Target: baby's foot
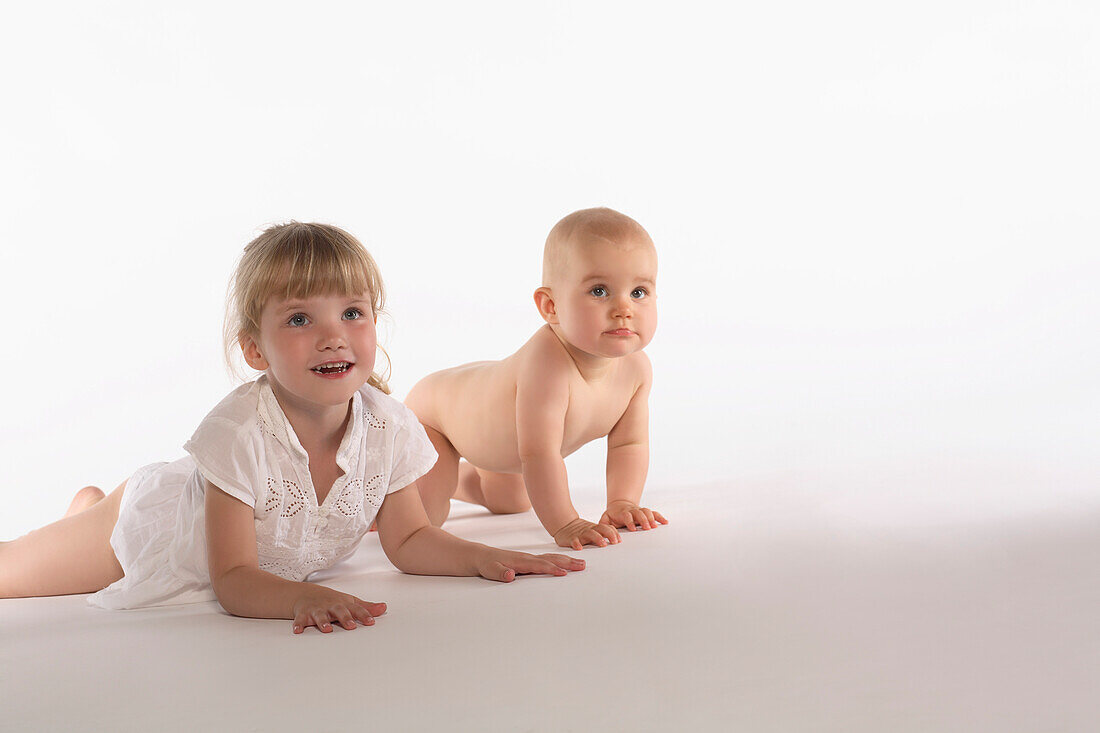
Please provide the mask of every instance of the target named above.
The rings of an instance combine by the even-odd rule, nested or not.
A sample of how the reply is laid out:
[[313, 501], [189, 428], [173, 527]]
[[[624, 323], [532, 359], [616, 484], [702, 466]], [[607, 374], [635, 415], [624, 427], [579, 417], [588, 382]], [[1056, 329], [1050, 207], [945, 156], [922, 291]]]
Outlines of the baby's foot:
[[105, 496], [104, 492], [96, 486], [86, 486], [77, 492], [64, 516], [67, 517], [78, 513], [88, 508], [104, 498]]

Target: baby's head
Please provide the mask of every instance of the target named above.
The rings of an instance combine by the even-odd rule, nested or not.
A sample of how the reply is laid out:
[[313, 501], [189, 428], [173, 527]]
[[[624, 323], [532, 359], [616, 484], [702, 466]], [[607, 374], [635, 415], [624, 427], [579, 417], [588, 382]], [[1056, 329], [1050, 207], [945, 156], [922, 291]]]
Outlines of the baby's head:
[[[372, 312], [365, 315], [373, 321], [383, 312], [385, 291], [378, 267], [361, 243], [349, 233], [333, 225], [293, 222], [269, 227], [245, 247], [230, 284], [224, 330], [224, 349], [230, 368], [234, 368], [234, 357], [245, 337], [255, 339], [259, 336], [265, 306], [272, 302], [314, 298], [318, 296], [356, 296], [365, 293]], [[366, 382], [389, 394], [385, 377], [373, 372]]]
[[643, 227], [628, 216], [607, 208], [595, 208], [577, 211], [560, 220], [548, 235], [544, 250], [542, 286], [534, 294], [541, 315], [564, 341], [586, 353], [609, 357], [622, 356], [643, 349], [653, 337], [657, 323], [656, 302], [657, 255], [653, 242]]

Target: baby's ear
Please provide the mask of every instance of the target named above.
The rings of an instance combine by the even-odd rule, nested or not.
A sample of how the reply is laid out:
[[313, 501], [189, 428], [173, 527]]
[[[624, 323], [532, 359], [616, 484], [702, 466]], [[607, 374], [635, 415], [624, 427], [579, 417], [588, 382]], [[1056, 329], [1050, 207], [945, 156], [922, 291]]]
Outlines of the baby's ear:
[[243, 332], [238, 339], [239, 344], [242, 350], [245, 361], [251, 368], [257, 371], [264, 371], [270, 366], [259, 350], [259, 346], [253, 337]]
[[540, 287], [534, 293], [534, 299], [540, 315], [548, 324], [558, 324], [558, 319], [556, 309], [551, 290], [547, 287]]

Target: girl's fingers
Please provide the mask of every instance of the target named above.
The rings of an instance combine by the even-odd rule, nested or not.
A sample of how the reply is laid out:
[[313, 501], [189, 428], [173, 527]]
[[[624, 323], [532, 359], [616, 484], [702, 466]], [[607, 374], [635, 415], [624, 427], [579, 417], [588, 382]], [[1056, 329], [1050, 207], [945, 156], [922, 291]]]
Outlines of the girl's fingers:
[[352, 596], [353, 604], [363, 608], [370, 616], [374, 617], [382, 615], [387, 611], [387, 605], [383, 602], [373, 602], [365, 601], [356, 597]]
[[489, 562], [487, 566], [481, 570], [481, 575], [485, 578], [502, 582], [511, 582], [515, 577], [515, 571], [500, 562], [494, 560]]
[[357, 627], [356, 620], [349, 609], [343, 605], [337, 605], [332, 608], [332, 614], [341, 626], [346, 630], [353, 630]]
[[645, 530], [651, 529], [653, 524], [652, 519], [648, 514], [648, 510], [643, 509], [635, 510], [636, 514], [635, 519], [641, 527]]
[[657, 521], [658, 521], [662, 524], [667, 524], [670, 522], [659, 513], [660, 512], [653, 511], [653, 514]]
[[613, 523], [617, 526], [620, 525], [632, 532], [635, 531], [635, 519], [633, 515], [630, 511], [624, 513], [623, 518]]
[[565, 569], [548, 560], [535, 556], [527, 555], [516, 559], [508, 564], [518, 573], [533, 574], [563, 575], [567, 574]]
[[538, 556], [566, 570], [579, 570], [585, 568], [585, 561], [581, 559], [559, 554], [545, 554]]
[[358, 603], [353, 603], [350, 608], [352, 614], [358, 621], [364, 625], [370, 625], [374, 624], [374, 620], [373, 616], [369, 611], [365, 603], [360, 602]]
[[322, 609], [322, 610], [313, 613], [312, 616], [315, 626], [323, 633], [332, 633], [331, 621], [331, 617], [327, 611]]

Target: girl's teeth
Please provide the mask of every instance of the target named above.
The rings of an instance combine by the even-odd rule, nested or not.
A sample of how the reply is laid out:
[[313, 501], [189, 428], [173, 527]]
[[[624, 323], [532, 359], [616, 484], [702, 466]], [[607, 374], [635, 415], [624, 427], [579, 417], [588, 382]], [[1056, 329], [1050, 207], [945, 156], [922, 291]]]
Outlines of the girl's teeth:
[[313, 369], [315, 371], [326, 373], [346, 370], [350, 365], [346, 362], [335, 363], [322, 365]]

